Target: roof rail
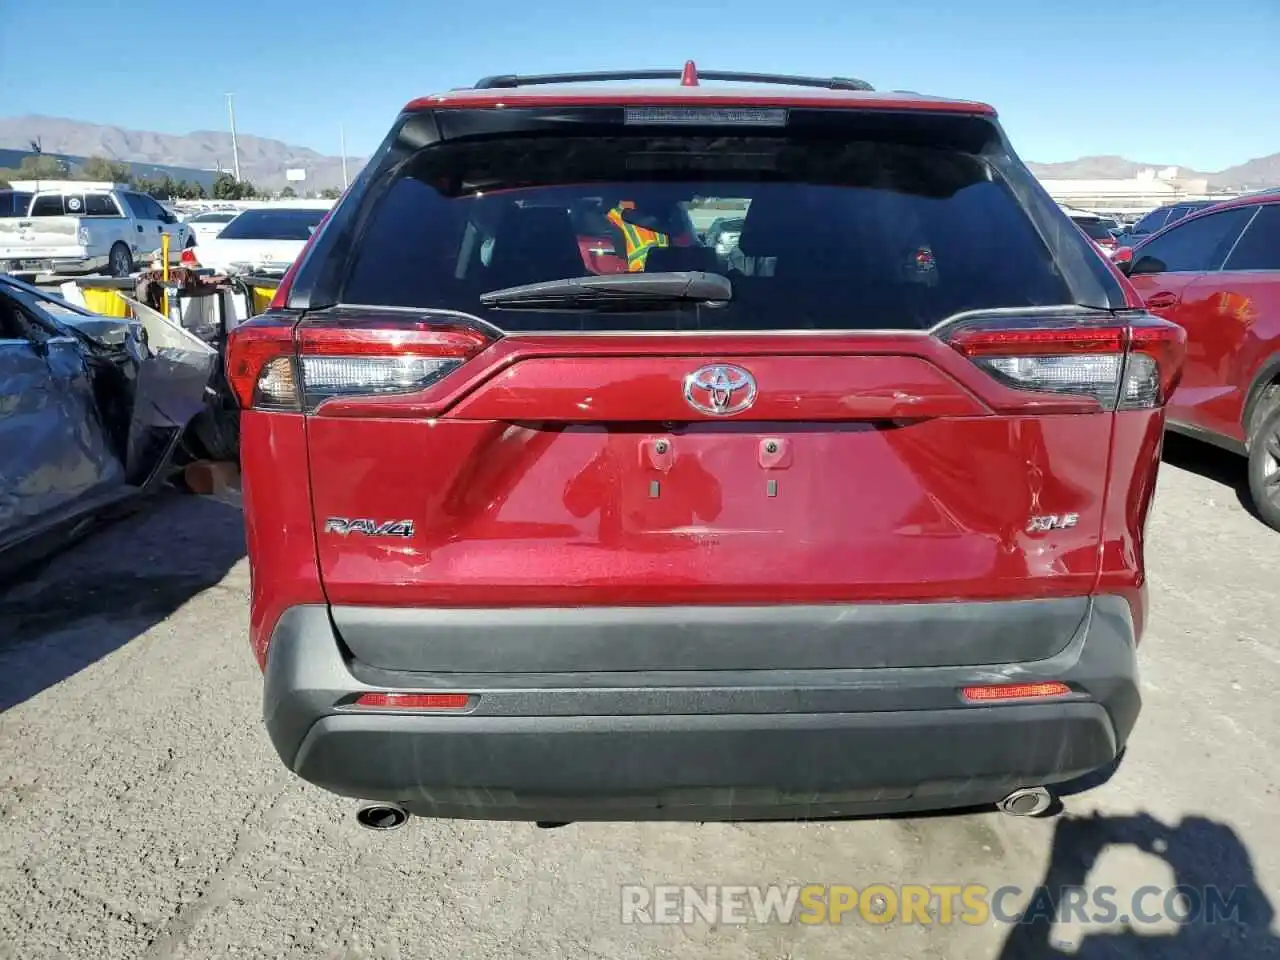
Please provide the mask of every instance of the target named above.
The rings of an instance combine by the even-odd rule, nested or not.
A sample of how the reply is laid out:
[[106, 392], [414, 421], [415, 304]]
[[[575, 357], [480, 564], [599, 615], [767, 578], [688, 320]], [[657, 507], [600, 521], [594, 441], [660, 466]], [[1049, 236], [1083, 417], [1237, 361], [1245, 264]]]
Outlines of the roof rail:
[[[511, 74], [484, 77], [475, 84], [473, 89], [508, 89], [534, 85], [561, 84], [614, 81], [683, 80], [689, 76], [685, 70], [669, 69], [614, 71], [534, 75], [523, 76]], [[772, 84], [840, 90], [871, 91], [875, 88], [866, 81], [854, 78], [832, 77], [827, 78], [761, 73], [696, 70], [696, 79], [763, 84]]]

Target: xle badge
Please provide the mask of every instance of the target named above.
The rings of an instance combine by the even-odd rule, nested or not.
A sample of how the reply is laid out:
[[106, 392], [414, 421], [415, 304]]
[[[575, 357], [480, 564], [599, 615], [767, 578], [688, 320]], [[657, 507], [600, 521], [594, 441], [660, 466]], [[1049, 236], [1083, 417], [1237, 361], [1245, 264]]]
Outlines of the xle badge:
[[1054, 530], [1067, 529], [1073, 527], [1078, 523], [1079, 516], [1076, 512], [1059, 515], [1034, 516], [1030, 518], [1026, 529], [1028, 533], [1048, 532]]
[[403, 538], [412, 537], [414, 533], [414, 522], [410, 520], [380, 521], [365, 518], [345, 519], [347, 518], [329, 517], [325, 524], [325, 533], [344, 536], [355, 534], [371, 537], [394, 537]]

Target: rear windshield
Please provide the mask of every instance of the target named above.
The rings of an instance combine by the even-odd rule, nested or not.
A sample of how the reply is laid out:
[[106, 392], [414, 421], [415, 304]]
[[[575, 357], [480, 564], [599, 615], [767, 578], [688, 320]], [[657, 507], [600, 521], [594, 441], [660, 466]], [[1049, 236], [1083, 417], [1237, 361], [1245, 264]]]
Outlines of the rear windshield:
[[27, 193], [0, 191], [0, 217], [18, 217], [27, 215], [32, 195]]
[[235, 213], [204, 213], [188, 218], [187, 222], [192, 223], [228, 223], [238, 215]]
[[271, 210], [247, 211], [234, 218], [219, 234], [219, 240], [238, 239], [293, 241], [307, 241], [327, 212], [322, 209], [297, 209], [293, 210]]
[[1080, 217], [1082, 218], [1071, 218], [1091, 239], [1098, 240], [1113, 239], [1112, 235], [1103, 220], [1097, 219]]
[[[828, 138], [691, 136], [531, 137], [440, 144], [424, 149], [402, 165], [395, 181], [374, 205], [351, 258], [340, 298], [346, 303], [438, 308], [466, 312], [508, 330], [616, 330], [923, 329], [961, 310], [1070, 303], [1069, 289], [1040, 236], [1012, 193], [983, 159], [963, 152], [913, 144]], [[713, 271], [730, 279], [734, 294], [725, 306], [679, 305], [651, 311], [482, 308], [480, 294], [516, 285], [596, 274], [668, 271]]]
[[79, 194], [67, 193], [45, 193], [36, 195], [30, 210], [31, 217], [60, 216], [93, 217], [121, 217], [120, 211], [110, 194], [102, 193]]
[[1145, 215], [1134, 224], [1131, 232], [1138, 234], [1152, 233], [1162, 227], [1168, 219], [1170, 212], [1169, 208], [1160, 208]]

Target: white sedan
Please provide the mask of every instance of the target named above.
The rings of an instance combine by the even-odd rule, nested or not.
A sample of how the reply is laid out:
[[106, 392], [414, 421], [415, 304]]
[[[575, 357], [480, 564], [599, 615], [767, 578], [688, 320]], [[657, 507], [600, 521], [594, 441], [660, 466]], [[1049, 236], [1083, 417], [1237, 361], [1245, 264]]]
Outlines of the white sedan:
[[213, 210], [190, 215], [183, 221], [189, 225], [198, 245], [213, 239], [224, 229], [226, 225], [236, 218], [240, 211], [236, 210]]
[[329, 206], [273, 206], [244, 210], [224, 227], [216, 237], [200, 242], [194, 253], [200, 266], [210, 268], [220, 274], [282, 275], [301, 252], [307, 241], [329, 211]]

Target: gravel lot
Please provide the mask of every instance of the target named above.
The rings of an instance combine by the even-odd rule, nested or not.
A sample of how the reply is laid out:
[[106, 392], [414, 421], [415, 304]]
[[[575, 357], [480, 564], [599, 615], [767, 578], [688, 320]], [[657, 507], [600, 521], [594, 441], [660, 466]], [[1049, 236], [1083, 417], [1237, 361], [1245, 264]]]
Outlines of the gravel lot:
[[[1144, 647], [1145, 710], [1120, 772], [1092, 793], [1067, 798], [1064, 818], [1028, 822], [990, 813], [871, 822], [753, 825], [575, 825], [548, 831], [525, 825], [418, 821], [386, 837], [356, 827], [350, 804], [303, 785], [284, 772], [259, 726], [259, 678], [246, 643], [247, 573], [238, 512], [221, 503], [174, 496], [146, 514], [105, 531], [0, 597], [0, 958], [192, 957], [452, 958], [493, 957], [973, 958], [1062, 957], [1280, 957], [1280, 697], [1280, 539], [1241, 507], [1242, 462], [1187, 442], [1171, 442], [1152, 529], [1153, 618]], [[621, 923], [619, 885], [629, 883], [980, 883], [1031, 888], [1048, 877], [1055, 883], [1243, 886], [1242, 925], [1044, 927], [867, 925], [634, 926]]]

